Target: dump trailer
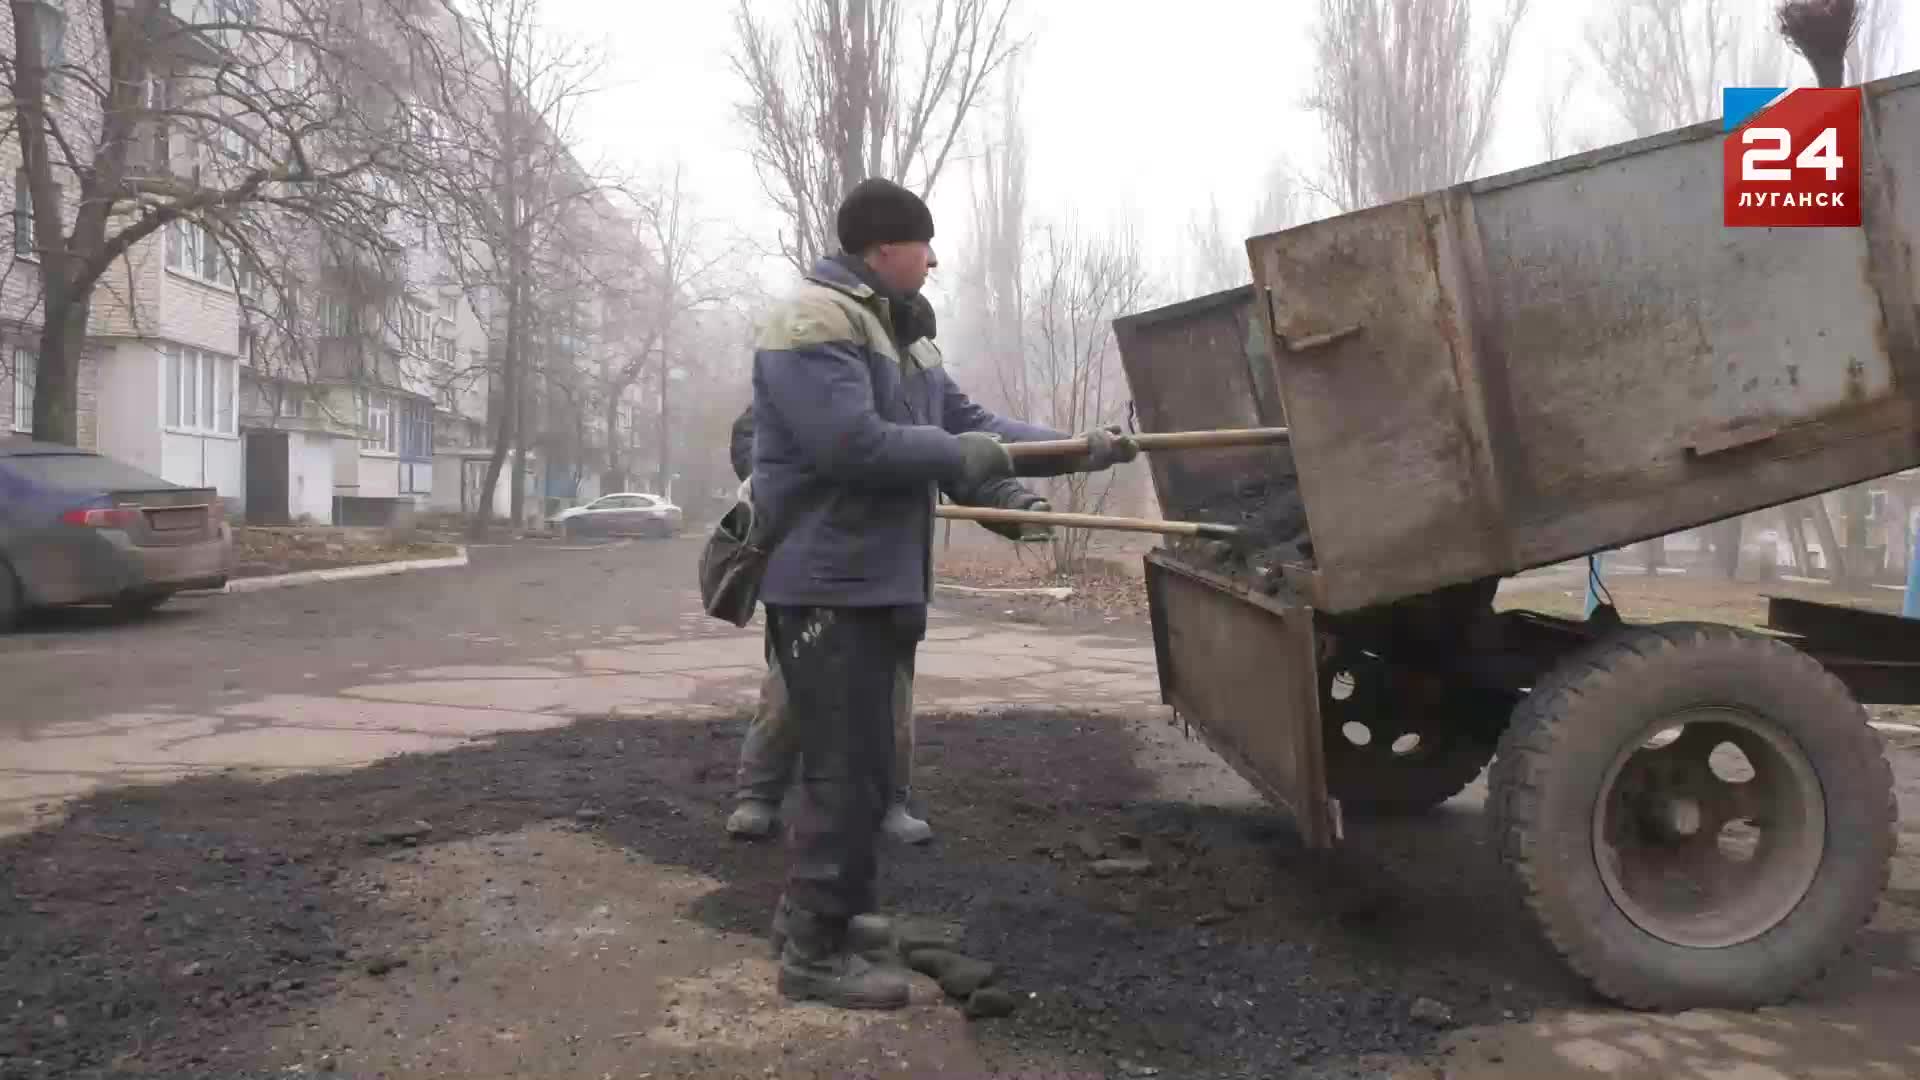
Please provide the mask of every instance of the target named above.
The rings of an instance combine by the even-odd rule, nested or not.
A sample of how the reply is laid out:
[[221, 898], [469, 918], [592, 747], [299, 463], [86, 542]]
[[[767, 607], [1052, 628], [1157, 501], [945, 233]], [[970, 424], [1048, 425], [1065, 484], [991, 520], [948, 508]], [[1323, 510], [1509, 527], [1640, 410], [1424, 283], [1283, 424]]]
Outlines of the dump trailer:
[[1357, 819], [1422, 812], [1461, 792], [1489, 766], [1486, 822], [1545, 940], [1602, 995], [1636, 1008], [1751, 1007], [1787, 998], [1844, 951], [1869, 919], [1888, 880], [1898, 821], [1889, 763], [1862, 703], [1920, 704], [1920, 621], [1772, 596], [1765, 632], [1704, 623], [1625, 624], [1610, 603], [1582, 621], [1495, 607], [1500, 580], [1920, 466], [1920, 267], [1920, 78], [1903, 76], [1865, 86], [1863, 229], [1735, 229], [1722, 226], [1722, 130], [1702, 124], [1247, 240], [1252, 284], [1115, 320], [1116, 335], [1142, 432], [1286, 426], [1289, 442], [1150, 456], [1152, 480], [1166, 518], [1238, 525], [1238, 541], [1170, 539], [1146, 556], [1147, 589], [1163, 700], [1292, 821], [1307, 846], [1334, 846]]

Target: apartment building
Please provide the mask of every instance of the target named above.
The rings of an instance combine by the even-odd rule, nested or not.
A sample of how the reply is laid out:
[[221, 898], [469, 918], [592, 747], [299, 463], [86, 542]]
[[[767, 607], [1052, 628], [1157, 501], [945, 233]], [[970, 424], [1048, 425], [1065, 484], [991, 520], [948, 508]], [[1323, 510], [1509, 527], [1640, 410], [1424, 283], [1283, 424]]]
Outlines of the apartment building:
[[[405, 257], [377, 294], [333, 288], [322, 235], [286, 246], [308, 288], [293, 301], [301, 310], [277, 310], [291, 294], [262, 288], [263, 276], [195, 221], [179, 220], [134, 246], [95, 291], [80, 378], [79, 442], [176, 482], [214, 487], [235, 508], [260, 521], [364, 522], [388, 519], [396, 506], [467, 513], [478, 507], [500, 396], [494, 377], [505, 320], [485, 288], [461, 279], [433, 231], [399, 216], [388, 233]], [[0, 430], [30, 430], [41, 311], [32, 199], [22, 176], [18, 137], [0, 140], [0, 198], [11, 207], [9, 271], [0, 279]], [[177, 177], [256, 163], [263, 150], [233, 130], [185, 131], [149, 121], [131, 165]], [[104, 73], [106, 61], [98, 6], [43, 0], [29, 6], [44, 50], [56, 63]], [[96, 143], [101, 125], [100, 100], [93, 92], [55, 92], [48, 102], [63, 132], [84, 148]], [[177, 65], [148, 79], [147, 100], [172, 107], [184, 80]], [[591, 369], [603, 363], [581, 339], [567, 338], [568, 355], [537, 361]], [[529, 454], [526, 517], [540, 512], [542, 451]], [[62, 232], [74, 223], [77, 183], [61, 183]], [[0, 47], [12, 56], [15, 7], [0, 12]], [[213, 13], [212, 0], [173, 0], [182, 18]], [[510, 478], [503, 474], [489, 503], [505, 516]], [[604, 424], [574, 425], [591, 443]], [[296, 57], [283, 75], [296, 82], [303, 72]], [[538, 402], [528, 403], [527, 419], [538, 423]]]

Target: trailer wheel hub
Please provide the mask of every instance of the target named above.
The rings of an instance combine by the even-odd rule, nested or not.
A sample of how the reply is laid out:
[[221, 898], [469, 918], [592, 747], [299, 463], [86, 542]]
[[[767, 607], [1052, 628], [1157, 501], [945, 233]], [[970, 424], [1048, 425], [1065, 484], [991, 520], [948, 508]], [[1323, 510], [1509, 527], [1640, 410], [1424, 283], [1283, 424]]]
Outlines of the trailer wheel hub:
[[1666, 718], [1616, 756], [1603, 783], [1593, 819], [1593, 849], [1602, 880], [1614, 904], [1642, 930], [1670, 944], [1696, 948], [1722, 948], [1757, 938], [1786, 918], [1812, 886], [1825, 851], [1825, 805], [1821, 788], [1803, 751], [1766, 718], [1738, 709], [1703, 708]]

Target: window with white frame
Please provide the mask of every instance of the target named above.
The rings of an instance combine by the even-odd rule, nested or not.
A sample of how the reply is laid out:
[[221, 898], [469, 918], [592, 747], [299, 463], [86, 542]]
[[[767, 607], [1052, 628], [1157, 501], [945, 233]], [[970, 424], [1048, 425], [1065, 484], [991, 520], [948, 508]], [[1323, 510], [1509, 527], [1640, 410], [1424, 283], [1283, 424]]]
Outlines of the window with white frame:
[[433, 452], [433, 415], [431, 402], [410, 398], [401, 400], [398, 404], [401, 421], [399, 453], [403, 458], [418, 461], [432, 460]]
[[316, 313], [319, 330], [323, 336], [334, 337], [347, 337], [353, 334], [356, 321], [350, 304], [340, 298], [329, 296], [321, 296], [318, 301]]
[[173, 105], [173, 84], [170, 77], [161, 75], [149, 76], [146, 82], [146, 107], [152, 115], [148, 121], [148, 136], [147, 151], [153, 159], [146, 164], [154, 170], [168, 172], [172, 163], [171, 126], [167, 112]]
[[[17, 170], [14, 179], [14, 204], [12, 213], [14, 228], [14, 253], [18, 256], [32, 258], [36, 256], [36, 245], [34, 236], [35, 222], [35, 212], [28, 175], [24, 169]], [[61, 187], [56, 184], [53, 189], [56, 199], [60, 197]]]
[[364, 431], [362, 445], [364, 450], [388, 453], [397, 453], [398, 447], [393, 419], [393, 404], [391, 395], [369, 391], [362, 398], [362, 427]]
[[394, 320], [396, 333], [403, 351], [418, 354], [424, 353], [429, 349], [430, 334], [433, 323], [431, 314], [426, 308], [417, 306], [409, 302], [401, 301], [396, 304]]
[[65, 64], [64, 47], [65, 13], [54, 3], [43, 0], [34, 0], [23, 6], [30, 14], [37, 31], [46, 77], [47, 92], [54, 97], [61, 96], [63, 77], [59, 69]]
[[211, 232], [197, 222], [183, 219], [177, 219], [168, 225], [165, 261], [170, 270], [211, 284], [225, 286], [229, 279], [222, 271], [224, 261], [220, 246]]
[[33, 427], [33, 415], [37, 374], [37, 354], [26, 348], [14, 348], [11, 359], [11, 390], [12, 412], [11, 428], [16, 432], [31, 434]]
[[236, 430], [236, 387], [237, 363], [236, 358], [186, 346], [170, 345], [166, 347], [166, 424], [168, 428], [187, 433], [233, 435]]

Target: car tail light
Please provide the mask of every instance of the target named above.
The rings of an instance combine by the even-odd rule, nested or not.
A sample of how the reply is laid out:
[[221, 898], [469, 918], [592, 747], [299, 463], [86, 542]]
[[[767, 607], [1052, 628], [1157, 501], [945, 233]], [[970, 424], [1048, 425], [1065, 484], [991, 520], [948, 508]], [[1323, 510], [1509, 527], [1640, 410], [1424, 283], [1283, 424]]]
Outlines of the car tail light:
[[65, 524], [82, 527], [120, 529], [132, 528], [138, 522], [139, 510], [132, 508], [113, 508], [109, 509], [77, 509], [68, 511], [62, 515], [60, 520]]

